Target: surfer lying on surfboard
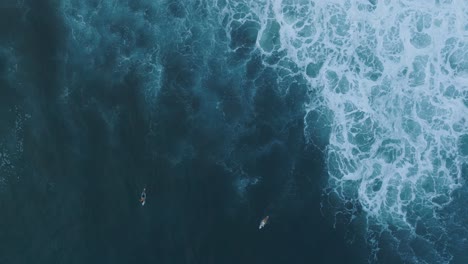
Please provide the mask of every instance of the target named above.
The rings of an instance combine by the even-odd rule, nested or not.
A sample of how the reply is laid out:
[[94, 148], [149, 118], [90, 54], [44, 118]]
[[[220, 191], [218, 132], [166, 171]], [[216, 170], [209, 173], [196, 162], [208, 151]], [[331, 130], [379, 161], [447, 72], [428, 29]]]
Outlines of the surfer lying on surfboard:
[[269, 217], [270, 216], [267, 216], [261, 220], [259, 227], [259, 229], [261, 229], [268, 223]]
[[146, 188], [144, 188], [141, 194], [140, 199], [141, 200], [139, 200], [143, 207], [145, 205], [146, 199]]

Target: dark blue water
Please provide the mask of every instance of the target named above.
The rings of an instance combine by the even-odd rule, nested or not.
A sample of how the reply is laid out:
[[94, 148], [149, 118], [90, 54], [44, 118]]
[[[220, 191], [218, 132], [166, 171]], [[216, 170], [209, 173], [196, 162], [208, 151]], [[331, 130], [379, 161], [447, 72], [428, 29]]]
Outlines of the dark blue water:
[[[1, 167], [7, 180], [2, 184], [1, 201], [1, 263], [264, 263], [342, 262], [351, 259], [359, 259], [357, 251], [343, 241], [343, 236], [322, 217], [319, 210], [320, 192], [319, 183], [324, 174], [320, 152], [305, 145], [302, 135], [303, 125], [301, 108], [297, 106], [305, 91], [281, 97], [274, 91], [275, 73], [270, 71], [261, 72], [253, 59], [249, 65], [250, 71], [262, 75], [258, 84], [249, 80], [249, 72], [231, 73], [225, 72], [230, 65], [217, 65], [220, 59], [206, 55], [202, 60], [190, 50], [192, 43], [188, 40], [185, 47], [172, 47], [161, 52], [164, 73], [159, 94], [150, 105], [141, 98], [142, 78], [133, 68], [116, 83], [112, 81], [112, 54], [104, 54], [98, 67], [88, 69], [86, 58], [70, 58], [74, 53], [66, 43], [67, 30], [63, 19], [51, 3], [30, 3], [25, 8], [1, 8], [1, 44], [7, 49], [2, 58], [2, 86], [1, 93], [3, 148], [10, 151], [12, 168]], [[235, 187], [240, 167], [248, 175], [261, 176], [261, 182], [250, 188], [242, 199]], [[260, 219], [267, 214], [271, 215], [271, 224], [261, 233], [257, 228]], [[139, 193], [145, 185], [148, 190], [148, 202], [144, 208], [138, 204]], [[224, 116], [213, 111], [214, 99], [223, 102]], [[223, 55], [235, 65], [244, 59], [242, 54]], [[17, 71], [11, 72], [12, 54], [16, 55]], [[64, 102], [62, 93], [65, 88], [72, 90]], [[16, 130], [15, 121], [22, 118], [26, 121]], [[8, 142], [8, 136], [13, 137], [16, 142]], [[18, 144], [22, 145], [22, 151], [15, 149]], [[338, 249], [341, 254], [332, 254]]]
[[[362, 227], [351, 225], [349, 216], [335, 215], [333, 203], [323, 196], [328, 176], [324, 153], [328, 131], [325, 125], [311, 139], [304, 136], [305, 103], [315, 95], [308, 92], [308, 84], [300, 75], [285, 78], [281, 70], [268, 66], [276, 63], [284, 54], [263, 55], [254, 48], [259, 25], [254, 23], [234, 24], [229, 35], [225, 34], [223, 22], [216, 19], [211, 1], [192, 1], [188, 4], [182, 1], [126, 1], [21, 1], [4, 4], [0, 10], [0, 209], [0, 263], [316, 263], [366, 263], [371, 249], [365, 243]], [[402, 263], [401, 259], [392, 251], [380, 251], [379, 263]], [[144, 186], [147, 190], [147, 202], [143, 208], [137, 201]], [[270, 223], [259, 232], [258, 224], [265, 215], [270, 215]], [[309, 116], [319, 124], [322, 117]], [[290, 69], [297, 72], [297, 67], [291, 64]]]
[[[30, 1], [24, 7], [0, 9], [0, 21], [2, 54], [1, 83], [2, 143], [3, 153], [9, 153], [11, 167], [2, 166], [1, 212], [0, 263], [308, 263], [362, 263], [361, 246], [347, 244], [341, 230], [333, 228], [332, 223], [320, 213], [321, 182], [325, 174], [320, 150], [305, 144], [303, 136], [303, 111], [300, 106], [305, 97], [305, 87], [299, 87], [284, 96], [277, 93], [277, 75], [274, 71], [261, 68], [258, 55], [248, 59], [244, 53], [228, 53], [215, 48], [217, 54], [200, 54], [192, 49], [192, 39], [161, 51], [162, 84], [154, 101], [146, 102], [141, 92], [147, 84], [134, 64], [125, 74], [115, 77], [113, 51], [98, 51], [92, 56], [103, 56], [92, 67], [88, 58], [79, 58], [80, 50], [73, 51], [67, 41], [68, 30], [63, 18], [52, 1], [41, 3]], [[237, 182], [241, 176], [246, 178], [261, 177], [259, 183], [248, 187], [240, 195]], [[148, 200], [143, 208], [138, 202], [139, 193], [146, 185]], [[271, 223], [261, 232], [257, 229], [260, 219], [269, 214]], [[144, 39], [141, 48], [145, 49], [153, 45], [149, 39]], [[216, 102], [222, 102], [223, 114], [216, 110]], [[116, 28], [126, 26], [126, 20], [117, 23]], [[20, 126], [14, 124], [23, 119]]]

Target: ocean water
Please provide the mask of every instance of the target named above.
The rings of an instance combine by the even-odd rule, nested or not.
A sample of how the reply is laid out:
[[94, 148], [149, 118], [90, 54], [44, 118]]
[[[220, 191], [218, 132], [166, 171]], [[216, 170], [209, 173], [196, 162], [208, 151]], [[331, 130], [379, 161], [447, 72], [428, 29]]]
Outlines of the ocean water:
[[[468, 2], [464, 0], [335, 0], [323, 1], [301, 0], [60, 0], [2, 0], [0, 10], [0, 263], [395, 263], [468, 263], [468, 43]], [[147, 190], [147, 204], [142, 208], [138, 200], [143, 187]], [[258, 231], [259, 220], [269, 214], [269, 225]]]

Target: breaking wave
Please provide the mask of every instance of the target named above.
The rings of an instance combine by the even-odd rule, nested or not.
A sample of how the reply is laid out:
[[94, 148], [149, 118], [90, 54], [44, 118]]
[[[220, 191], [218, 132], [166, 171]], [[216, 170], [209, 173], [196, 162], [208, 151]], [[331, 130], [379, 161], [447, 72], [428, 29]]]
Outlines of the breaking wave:
[[433, 262], [450, 262], [466, 243], [449, 237], [455, 231], [466, 234], [468, 230], [462, 227], [468, 215], [466, 210], [447, 210], [456, 201], [466, 199], [460, 194], [466, 180], [466, 172], [462, 172], [468, 161], [468, 8], [466, 1], [437, 1], [421, 3], [414, 1], [344, 1], [272, 0], [237, 3], [223, 3], [224, 16], [232, 21], [226, 29], [232, 31], [232, 25], [241, 24], [246, 37], [251, 37], [266, 59], [263, 63], [277, 70], [283, 80], [299, 75], [305, 78], [309, 87], [305, 134], [314, 143], [325, 144], [329, 177], [327, 194], [337, 197], [345, 204], [350, 202], [363, 209], [364, 215], [342, 207], [343, 211], [366, 220], [368, 241], [372, 246], [374, 258], [378, 256], [379, 240], [386, 240], [406, 261], [426, 263]]

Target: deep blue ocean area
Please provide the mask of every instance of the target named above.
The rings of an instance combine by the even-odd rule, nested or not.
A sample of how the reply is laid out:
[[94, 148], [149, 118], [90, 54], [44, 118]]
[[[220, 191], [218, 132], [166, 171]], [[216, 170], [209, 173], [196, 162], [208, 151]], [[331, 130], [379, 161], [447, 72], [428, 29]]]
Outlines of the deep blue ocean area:
[[[464, 0], [340, 0], [0, 0], [0, 264], [163, 263], [171, 264], [298, 263], [468, 263], [468, 35], [468, 2]], [[138, 199], [144, 188], [147, 196], [144, 207]], [[268, 223], [259, 230], [260, 221], [268, 215]]]

